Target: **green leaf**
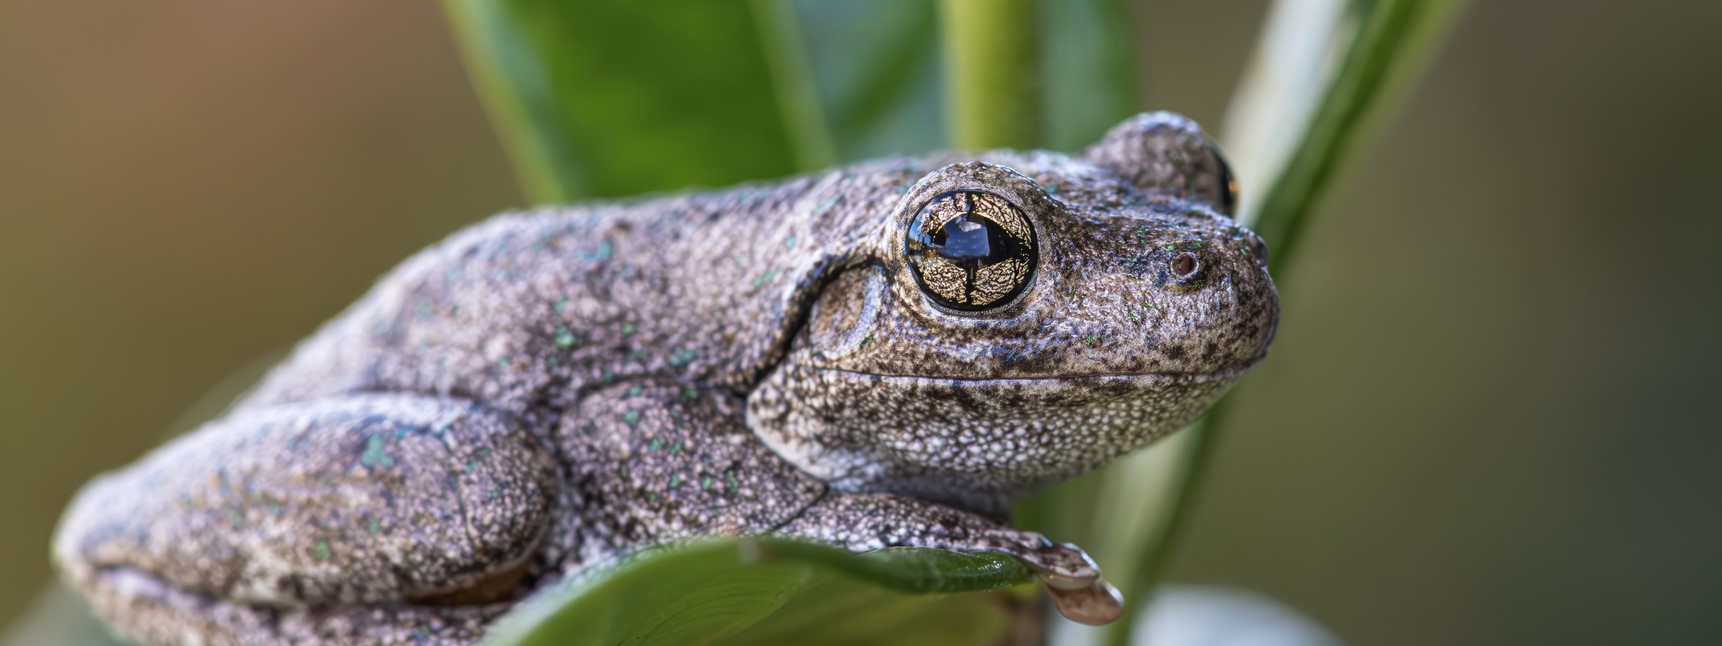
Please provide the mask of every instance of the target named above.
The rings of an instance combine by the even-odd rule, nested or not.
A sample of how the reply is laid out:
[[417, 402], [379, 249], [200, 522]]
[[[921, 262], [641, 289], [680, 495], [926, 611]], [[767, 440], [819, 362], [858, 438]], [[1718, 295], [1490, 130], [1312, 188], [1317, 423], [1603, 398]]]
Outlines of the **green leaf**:
[[1096, 142], [1107, 130], [1142, 110], [1138, 84], [1139, 76], [1131, 19], [1124, 0], [1062, 0], [1040, 3], [1039, 21], [1042, 49], [1042, 67], [1040, 71], [1046, 135], [1041, 145], [1056, 150], [1074, 150]]
[[[1239, 222], [1253, 227], [1273, 249], [1271, 267], [1284, 291], [1285, 268], [1295, 253], [1295, 243], [1324, 190], [1346, 162], [1355, 162], [1366, 134], [1384, 121], [1399, 94], [1416, 78], [1463, 5], [1460, 1], [1386, 0], [1280, 0], [1270, 16], [1251, 67], [1233, 101], [1223, 137], [1245, 192]], [[1165, 569], [1201, 484], [1232, 397], [1221, 401], [1200, 421], [1150, 451], [1138, 453], [1110, 467], [1100, 518], [1107, 519], [1106, 537], [1097, 552], [1112, 579], [1128, 599], [1144, 600]], [[1106, 633], [1111, 644], [1128, 644], [1135, 614], [1129, 612]], [[1144, 551], [1136, 558], [1117, 558], [1120, 546], [1134, 544]], [[1266, 187], [1253, 199], [1249, 186]]]
[[[859, 555], [827, 546], [771, 537], [703, 541], [649, 550], [631, 557], [618, 566], [571, 585], [541, 593], [505, 617], [491, 643], [500, 646], [584, 644], [809, 643], [836, 637], [852, 640], [901, 628], [908, 622], [941, 623], [941, 634], [966, 636], [966, 643], [986, 643], [975, 639], [1002, 635], [1008, 620], [998, 598], [992, 595], [958, 595], [930, 598], [925, 594], [996, 590], [1024, 583], [1032, 577], [1025, 567], [1008, 555], [988, 553], [966, 554], [941, 550], [897, 548]], [[930, 611], [943, 620], [931, 622]]]
[[920, 0], [876, 0], [863, 3], [846, 0], [793, 0], [794, 10], [805, 32], [821, 34], [819, 38], [807, 41], [807, 55], [841, 160], [852, 161], [887, 155], [921, 154], [944, 146], [945, 135], [941, 114], [941, 73], [937, 44], [937, 18], [934, 4]]
[[465, 53], [470, 72], [532, 199], [548, 202], [730, 184], [746, 180], [770, 178], [829, 165], [835, 160], [806, 68], [795, 23], [783, 1], [713, 2], [702, 0], [661, 0], [654, 2], [608, 2], [600, 0], [445, 0], [444, 4]]

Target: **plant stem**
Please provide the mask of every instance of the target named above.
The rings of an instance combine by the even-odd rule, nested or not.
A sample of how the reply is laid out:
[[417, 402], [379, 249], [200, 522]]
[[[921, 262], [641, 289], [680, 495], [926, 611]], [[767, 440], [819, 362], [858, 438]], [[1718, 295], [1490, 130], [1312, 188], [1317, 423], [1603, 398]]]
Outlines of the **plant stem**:
[[[1345, 5], [1332, 11], [1309, 11], [1323, 2], [1304, 2], [1293, 12], [1291, 2], [1280, 0], [1262, 41], [1257, 64], [1297, 60], [1305, 63], [1296, 69], [1250, 70], [1226, 131], [1248, 130], [1273, 136], [1296, 133], [1284, 149], [1245, 137], [1239, 167], [1261, 170], [1266, 177], [1243, 178], [1266, 186], [1264, 199], [1247, 205], [1237, 221], [1255, 229], [1273, 250], [1270, 272], [1281, 275], [1295, 252], [1295, 242], [1327, 185], [1345, 162], [1355, 162], [1358, 145], [1390, 109], [1394, 97], [1414, 79], [1464, 3], [1411, 0], [1331, 0]], [[1125, 581], [1127, 597], [1149, 594], [1166, 569], [1187, 527], [1235, 394], [1215, 405], [1201, 421], [1184, 431], [1177, 446], [1180, 465], [1167, 491], [1160, 492], [1163, 514], [1151, 532], [1146, 552]], [[1336, 65], [1329, 65], [1327, 56], [1300, 56], [1296, 49], [1312, 44], [1285, 36], [1313, 31], [1328, 33], [1327, 43], [1312, 43], [1340, 55]], [[1137, 613], [1127, 613], [1107, 630], [1107, 641], [1115, 646], [1129, 644]], [[1310, 24], [1306, 18], [1320, 14], [1333, 24]]]
[[997, 147], [1029, 148], [1040, 144], [1042, 133], [1038, 40], [1035, 27], [1036, 9], [1034, 0], [943, 0], [940, 4], [948, 90], [947, 119], [955, 148], [973, 150]]

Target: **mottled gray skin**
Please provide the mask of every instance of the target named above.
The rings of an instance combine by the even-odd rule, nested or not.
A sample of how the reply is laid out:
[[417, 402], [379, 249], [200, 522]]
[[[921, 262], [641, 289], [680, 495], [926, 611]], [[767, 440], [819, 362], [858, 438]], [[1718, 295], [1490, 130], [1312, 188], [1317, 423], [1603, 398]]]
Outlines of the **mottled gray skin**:
[[[877, 161], [773, 184], [633, 202], [502, 215], [414, 256], [304, 344], [224, 417], [85, 487], [62, 522], [54, 552], [63, 573], [120, 632], [148, 643], [471, 643], [498, 616], [531, 592], [645, 546], [700, 536], [781, 533], [866, 551], [895, 545], [1005, 551], [1022, 559], [1058, 591], [1101, 590], [1105, 585], [1081, 551], [1005, 525], [1007, 505], [1037, 488], [1081, 473], [1176, 429], [1204, 409], [1267, 351], [1278, 309], [1261, 241], [1227, 219], [1235, 197], [1223, 161], [1192, 122], [1158, 113], [1128, 120], [1081, 154], [997, 152]], [[985, 191], [1012, 203], [1033, 225], [1039, 262], [1025, 290], [1005, 304], [983, 312], [952, 312], [930, 301], [911, 276], [904, 250], [907, 222], [932, 196], [952, 190]]]

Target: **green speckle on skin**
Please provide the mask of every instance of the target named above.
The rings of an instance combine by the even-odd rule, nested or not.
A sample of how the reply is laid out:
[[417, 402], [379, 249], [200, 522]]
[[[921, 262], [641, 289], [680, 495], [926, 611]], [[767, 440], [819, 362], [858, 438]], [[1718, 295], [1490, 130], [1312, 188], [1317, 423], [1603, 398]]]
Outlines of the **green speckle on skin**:
[[1188, 241], [1180, 241], [1167, 244], [1163, 246], [1163, 250], [1168, 251], [1190, 251], [1202, 249], [1206, 244], [1200, 240], [1190, 240]]
[[621, 417], [623, 421], [629, 425], [635, 425], [640, 421], [641, 413], [636, 410], [627, 410], [622, 413]]
[[682, 442], [678, 441], [671, 446], [670, 451], [673, 454], [679, 454], [682, 450], [683, 446]]
[[702, 476], [700, 480], [700, 490], [710, 490], [714, 484], [714, 478], [707, 476]]
[[328, 541], [317, 541], [313, 548], [313, 558], [318, 561], [328, 561], [332, 556], [332, 550]]
[[755, 277], [751, 282], [753, 288], [757, 289], [761, 287], [765, 284], [771, 281], [776, 277], [778, 272], [775, 270], [769, 270]]
[[682, 484], [682, 477], [678, 474], [671, 474], [668, 486], [671, 489], [678, 489]]
[[512, 358], [509, 356], [504, 356], [499, 358], [497, 362], [499, 368], [508, 368], [512, 362]]
[[739, 483], [736, 477], [733, 469], [727, 469], [724, 473], [725, 482], [728, 490], [733, 492], [739, 488]]
[[626, 360], [630, 362], [639, 362], [643, 363], [645, 358], [650, 357], [650, 351], [644, 348], [636, 348], [627, 355]]
[[602, 261], [610, 259], [614, 252], [614, 246], [611, 241], [605, 240], [592, 252], [588, 256], [589, 259], [595, 261]]
[[575, 336], [571, 330], [565, 327], [558, 327], [553, 340], [556, 346], [563, 348], [568, 348], [575, 344]]
[[229, 522], [233, 529], [242, 529], [246, 521], [244, 515], [236, 511], [229, 511]]
[[675, 352], [671, 357], [669, 362], [671, 366], [679, 367], [689, 364], [697, 358], [698, 352], [692, 349], [682, 349]]
[[656, 503], [658, 500], [658, 494], [654, 491], [648, 491], [647, 494], [647, 498], [649, 503]]
[[555, 301], [553, 308], [554, 313], [560, 315], [565, 314], [570, 303], [570, 298], [564, 297]]
[[471, 473], [477, 468], [478, 464], [478, 460], [474, 459], [468, 461], [465, 465], [462, 472], [465, 473]]
[[1143, 317], [1138, 310], [1131, 308], [1126, 308], [1125, 310], [1127, 317], [1132, 323], [1140, 323]]
[[365, 451], [361, 458], [362, 464], [366, 466], [394, 466], [394, 459], [384, 452], [386, 440], [382, 434], [373, 434], [367, 438]]
[[624, 323], [621, 329], [621, 334], [624, 336], [632, 336], [637, 332], [637, 328], [634, 323], [628, 322], [630, 323]]
[[648, 452], [656, 452], [661, 449], [662, 443], [660, 439], [654, 438], [648, 442], [647, 448]]
[[1091, 348], [1098, 347], [1100, 341], [1098, 337], [1093, 335], [1088, 335], [1083, 338], [1083, 344]]
[[367, 532], [374, 535], [380, 533], [381, 529], [380, 522], [375, 519], [369, 519], [367, 526]]
[[793, 251], [797, 243], [797, 236], [791, 235], [786, 239], [785, 246], [786, 251]]
[[863, 338], [859, 344], [859, 347], [866, 347], [870, 345], [873, 341], [873, 335], [869, 334]]
[[1056, 185], [1045, 185], [1044, 188], [1047, 194], [1051, 197], [1056, 197], [1059, 193], [1059, 187]]
[[500, 489], [494, 487], [489, 490], [488, 495], [489, 500], [497, 500], [500, 496]]
[[682, 397], [684, 400], [691, 401], [697, 400], [700, 394], [698, 389], [693, 387], [685, 387], [682, 392]]
[[629, 397], [635, 397], [640, 395], [643, 391], [643, 385], [635, 384], [629, 388], [626, 394]]

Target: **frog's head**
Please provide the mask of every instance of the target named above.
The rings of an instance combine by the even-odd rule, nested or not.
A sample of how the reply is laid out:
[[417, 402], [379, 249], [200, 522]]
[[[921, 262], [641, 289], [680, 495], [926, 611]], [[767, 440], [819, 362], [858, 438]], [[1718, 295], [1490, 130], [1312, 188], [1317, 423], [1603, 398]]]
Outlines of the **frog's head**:
[[1229, 218], [1234, 195], [1224, 161], [1192, 122], [1167, 115], [1144, 115], [1121, 125], [1081, 155], [995, 153], [932, 170], [909, 189], [855, 263], [825, 287], [790, 355], [749, 403], [752, 426], [778, 453], [841, 490], [886, 490], [993, 512], [1034, 488], [1089, 470], [1187, 424], [1264, 356], [1274, 333], [1278, 307], [1262, 240]]

